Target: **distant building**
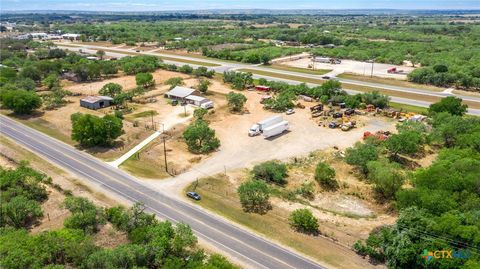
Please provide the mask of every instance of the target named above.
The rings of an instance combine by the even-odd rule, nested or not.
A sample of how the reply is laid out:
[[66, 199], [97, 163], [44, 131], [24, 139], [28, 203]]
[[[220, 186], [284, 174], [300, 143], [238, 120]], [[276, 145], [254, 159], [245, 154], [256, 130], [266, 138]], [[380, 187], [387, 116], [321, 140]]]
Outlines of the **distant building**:
[[111, 106], [113, 102], [113, 98], [106, 96], [88, 96], [86, 97], [81, 99], [80, 102], [80, 106], [83, 107], [94, 110], [102, 108]]
[[36, 39], [46, 39], [48, 36], [48, 34], [43, 32], [37, 32], [35, 33], [30, 33], [28, 34], [31, 38]]
[[79, 40], [81, 35], [79, 34], [63, 34], [62, 37], [63, 39], [70, 40]]

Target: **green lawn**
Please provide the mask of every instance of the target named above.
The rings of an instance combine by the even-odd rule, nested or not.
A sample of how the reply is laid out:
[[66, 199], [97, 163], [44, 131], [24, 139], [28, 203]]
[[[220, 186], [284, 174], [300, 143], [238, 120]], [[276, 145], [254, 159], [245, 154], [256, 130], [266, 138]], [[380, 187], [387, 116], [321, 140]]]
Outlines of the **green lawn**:
[[428, 108], [410, 105], [397, 103], [395, 102], [390, 102], [389, 105], [390, 107], [398, 109], [403, 109], [401, 110], [406, 111], [420, 114], [424, 114], [424, 115], [428, 114]]

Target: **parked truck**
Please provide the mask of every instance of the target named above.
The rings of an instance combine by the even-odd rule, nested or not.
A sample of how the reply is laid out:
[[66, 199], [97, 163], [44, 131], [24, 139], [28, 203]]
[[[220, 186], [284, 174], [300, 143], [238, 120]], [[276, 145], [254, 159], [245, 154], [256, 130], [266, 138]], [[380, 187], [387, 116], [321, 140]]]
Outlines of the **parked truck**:
[[265, 128], [263, 131], [263, 136], [266, 138], [272, 137], [280, 134], [288, 130], [289, 128], [289, 122], [287, 121], [284, 121], [280, 122]]
[[256, 123], [250, 127], [248, 134], [250, 136], [255, 136], [261, 134], [264, 130], [265, 129], [271, 126], [281, 122], [283, 121], [283, 119], [282, 115], [275, 115], [263, 120]]

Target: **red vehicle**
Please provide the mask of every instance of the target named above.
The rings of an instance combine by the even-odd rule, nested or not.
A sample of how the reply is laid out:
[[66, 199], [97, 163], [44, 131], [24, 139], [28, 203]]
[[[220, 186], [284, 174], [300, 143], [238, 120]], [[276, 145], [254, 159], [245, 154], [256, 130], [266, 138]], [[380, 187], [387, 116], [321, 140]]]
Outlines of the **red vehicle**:
[[368, 131], [366, 131], [365, 133], [364, 131], [363, 138], [364, 140], [368, 138], [373, 136], [377, 138], [377, 139], [382, 141], [387, 140], [390, 134], [390, 132], [386, 131], [378, 131], [374, 134]]
[[258, 85], [259, 86], [255, 86], [255, 89], [259, 91], [267, 92], [271, 90], [272, 89], [268, 86]]

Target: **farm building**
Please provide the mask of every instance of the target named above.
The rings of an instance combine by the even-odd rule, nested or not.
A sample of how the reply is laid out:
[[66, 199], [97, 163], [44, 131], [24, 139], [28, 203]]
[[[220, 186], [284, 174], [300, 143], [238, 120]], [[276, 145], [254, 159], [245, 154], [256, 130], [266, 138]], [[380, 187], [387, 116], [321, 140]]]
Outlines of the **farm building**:
[[213, 102], [210, 100], [206, 98], [199, 96], [194, 95], [190, 95], [185, 98], [187, 102], [188, 103], [204, 108], [209, 108], [213, 107]]
[[88, 96], [86, 97], [81, 99], [80, 102], [80, 106], [83, 107], [94, 110], [106, 107], [111, 106], [113, 102], [113, 98], [106, 96]]
[[170, 99], [175, 100], [185, 101], [188, 96], [192, 95], [195, 91], [194, 89], [184, 87], [176, 86], [171, 90], [166, 93], [165, 92], [165, 97]]
[[262, 91], [267, 92], [271, 90], [272, 89], [268, 86], [258, 85], [254, 87], [256, 88], [255, 89], [259, 91]]

